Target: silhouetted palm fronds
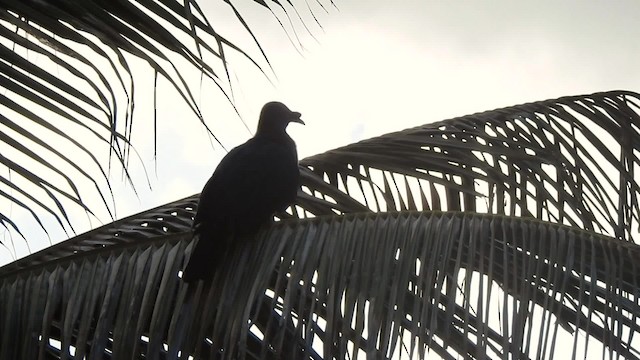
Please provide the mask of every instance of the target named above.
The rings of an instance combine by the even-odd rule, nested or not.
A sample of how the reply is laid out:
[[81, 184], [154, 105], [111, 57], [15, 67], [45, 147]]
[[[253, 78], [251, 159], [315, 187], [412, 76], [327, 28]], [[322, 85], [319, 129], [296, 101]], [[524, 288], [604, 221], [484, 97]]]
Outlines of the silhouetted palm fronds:
[[[246, 60], [264, 73], [270, 66], [265, 52], [241, 13], [231, 1], [224, 1], [230, 16], [235, 17], [255, 43], [255, 51], [240, 47], [211, 24], [196, 2], [168, 0], [156, 1], [131, 0], [111, 1], [84, 0], [80, 1], [4, 1], [0, 3], [0, 100], [0, 197], [33, 217], [46, 233], [47, 228], [41, 219], [43, 212], [52, 217], [65, 231], [73, 229], [68, 213], [68, 207], [78, 207], [93, 215], [86, 198], [99, 199], [112, 217], [115, 210], [110, 181], [113, 169], [122, 169], [122, 177], [129, 180], [128, 164], [132, 153], [131, 138], [138, 89], [142, 80], [137, 69], [142, 62], [152, 71], [146, 85], [153, 85], [153, 95], [149, 95], [149, 87], [143, 87], [145, 98], [156, 106], [156, 89], [158, 78], [165, 79], [215, 139], [202, 115], [197, 95], [203, 79], [212, 82], [232, 104], [231, 79], [228, 57], [232, 55]], [[269, 1], [254, 3], [274, 16], [286, 16], [293, 10], [292, 5]], [[12, 214], [3, 211], [0, 215], [0, 226], [20, 232]], [[282, 10], [276, 14], [272, 7]], [[154, 140], [156, 135], [154, 118]]]
[[58, 359], [71, 354], [109, 357], [252, 358], [413, 358], [433, 352], [444, 358], [538, 358], [592, 355], [639, 359], [637, 336], [640, 310], [637, 262], [638, 186], [634, 169], [638, 164], [638, 94], [620, 91], [542, 101], [461, 117], [377, 137], [301, 160], [303, 184], [296, 206], [277, 216], [282, 221], [260, 233], [254, 245], [233, 257], [211, 284], [199, 284], [192, 302], [185, 298], [188, 290], [178, 277], [191, 249], [189, 226], [197, 202], [197, 195], [97, 229], [0, 269], [0, 350], [3, 358], [49, 354]]
[[638, 200], [640, 132], [640, 100], [636, 93], [616, 91], [582, 96], [572, 96], [503, 108], [425, 125], [366, 140], [304, 159], [302, 164], [343, 192], [373, 211], [428, 210], [459, 210], [527, 217], [573, 226], [636, 242], [640, 215]]

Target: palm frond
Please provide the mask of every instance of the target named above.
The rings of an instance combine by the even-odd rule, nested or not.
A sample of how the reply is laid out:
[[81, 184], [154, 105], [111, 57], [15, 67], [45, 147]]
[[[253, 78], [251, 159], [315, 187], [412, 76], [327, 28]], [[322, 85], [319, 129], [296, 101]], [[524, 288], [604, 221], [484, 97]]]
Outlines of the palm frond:
[[640, 330], [636, 319], [640, 306], [635, 296], [638, 279], [635, 263], [640, 255], [640, 246], [597, 234], [530, 219], [456, 212], [406, 212], [358, 214], [283, 221], [261, 234], [253, 246], [229, 260], [231, 270], [210, 286], [198, 287], [197, 319], [187, 317], [194, 311], [183, 302], [187, 289], [177, 276], [191, 248], [189, 232], [153, 237], [147, 240], [99, 248], [38, 265], [17, 273], [2, 272], [0, 284], [3, 344], [1, 358], [34, 358], [38, 352], [60, 357], [73, 352], [78, 356], [122, 358], [137, 354], [152, 358], [177, 352], [202, 358], [224, 350], [226, 358], [350, 358], [369, 356], [379, 358], [424, 356], [430, 350], [447, 359], [460, 355], [473, 358], [537, 358], [553, 353], [556, 341], [571, 342], [576, 354], [604, 344], [609, 352], [631, 359], [640, 357], [632, 344], [634, 333]]
[[640, 358], [637, 341], [640, 309], [637, 263], [640, 252], [633, 233], [637, 219], [637, 185], [633, 169], [637, 161], [637, 94], [626, 92], [612, 92], [551, 100], [466, 116], [378, 137], [302, 160], [303, 188], [294, 207], [276, 217], [282, 220], [259, 235], [255, 243], [233, 257], [214, 281], [188, 290], [178, 276], [192, 248], [189, 228], [198, 201], [196, 195], [87, 233], [0, 269], [0, 358], [45, 356], [64, 357], [75, 351], [76, 357], [127, 356], [210, 358], [221, 352], [225, 358], [422, 358], [432, 351], [443, 358], [548, 358], [563, 350], [578, 357], [596, 351], [604, 358]]
[[[87, 197], [100, 199], [109, 216], [114, 217], [115, 206], [110, 183], [112, 167], [121, 168], [125, 179], [133, 185], [128, 170], [132, 150], [131, 137], [137, 96], [134, 62], [144, 62], [158, 76], [165, 78], [215, 139], [203, 117], [195, 93], [203, 78], [210, 80], [233, 105], [228, 55], [238, 54], [266, 75], [264, 68], [269, 62], [254, 33], [244, 21], [231, 2], [226, 2], [254, 39], [259, 51], [258, 57], [251, 56], [249, 50], [239, 47], [213, 27], [195, 1], [92, 1], [69, 2], [49, 1], [5, 1], [0, 4], [0, 87], [5, 90], [0, 95], [0, 136], [2, 183], [19, 184], [21, 191], [4, 187], [0, 197], [34, 215], [35, 220], [47, 231], [36, 210], [42, 210], [52, 215], [65, 231], [74, 229], [66, 212], [68, 204], [87, 210]], [[15, 221], [8, 222], [12, 215], [3, 211], [0, 223], [5, 227], [15, 225]], [[92, 186], [81, 190], [78, 185], [88, 181]], [[54, 149], [71, 148], [63, 153]], [[39, 199], [35, 202], [25, 192]], [[103, 145], [105, 152], [98, 150]]]
[[[637, 243], [640, 223], [639, 192], [637, 168], [640, 164], [637, 151], [640, 147], [640, 101], [638, 94], [625, 91], [613, 91], [589, 95], [565, 97], [493, 110], [429, 124], [366, 140], [304, 159], [300, 162], [338, 190], [373, 211], [428, 210], [467, 211], [528, 217], [589, 230]], [[306, 188], [306, 193], [313, 193], [314, 188]]]

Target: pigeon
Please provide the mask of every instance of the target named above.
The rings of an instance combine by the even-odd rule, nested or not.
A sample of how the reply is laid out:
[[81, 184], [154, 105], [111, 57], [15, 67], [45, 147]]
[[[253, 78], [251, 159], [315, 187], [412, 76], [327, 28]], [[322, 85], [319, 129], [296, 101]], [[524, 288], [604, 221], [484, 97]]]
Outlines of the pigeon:
[[260, 229], [273, 221], [274, 213], [283, 211], [295, 202], [300, 182], [296, 144], [286, 132], [287, 125], [292, 122], [303, 124], [300, 113], [292, 111], [281, 102], [268, 102], [261, 110], [257, 130], [254, 136], [243, 144], [231, 150], [221, 161], [201, 192], [193, 225], [193, 236], [197, 242], [182, 276], [183, 281], [188, 283], [212, 278], [227, 256], [252, 240]]

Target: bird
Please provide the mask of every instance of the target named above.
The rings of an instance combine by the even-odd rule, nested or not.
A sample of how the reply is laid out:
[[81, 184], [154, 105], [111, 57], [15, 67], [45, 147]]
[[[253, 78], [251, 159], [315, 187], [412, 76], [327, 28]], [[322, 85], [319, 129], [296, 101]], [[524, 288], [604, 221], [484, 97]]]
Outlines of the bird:
[[300, 184], [300, 178], [296, 145], [293, 139], [287, 134], [286, 129], [290, 122], [305, 124], [299, 112], [292, 111], [281, 102], [273, 101], [265, 104], [261, 110], [255, 135], [243, 144], [232, 149], [220, 162], [201, 192], [192, 228], [196, 243], [181, 279], [188, 283], [212, 278], [228, 254], [250, 241], [261, 228], [271, 223], [276, 212], [283, 211], [295, 201]]

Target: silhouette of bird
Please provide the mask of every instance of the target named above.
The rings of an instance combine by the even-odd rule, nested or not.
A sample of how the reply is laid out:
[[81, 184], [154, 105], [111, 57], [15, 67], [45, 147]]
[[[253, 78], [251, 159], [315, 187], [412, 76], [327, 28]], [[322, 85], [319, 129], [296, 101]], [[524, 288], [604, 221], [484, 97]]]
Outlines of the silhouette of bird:
[[243, 144], [231, 150], [221, 161], [201, 192], [193, 227], [193, 232], [197, 242], [182, 277], [185, 282], [191, 282], [212, 277], [226, 255], [251, 239], [261, 227], [272, 222], [275, 211], [283, 211], [294, 202], [299, 186], [299, 174], [296, 144], [286, 132], [287, 125], [291, 122], [304, 124], [300, 113], [292, 111], [281, 102], [269, 102], [262, 108], [255, 136]]

